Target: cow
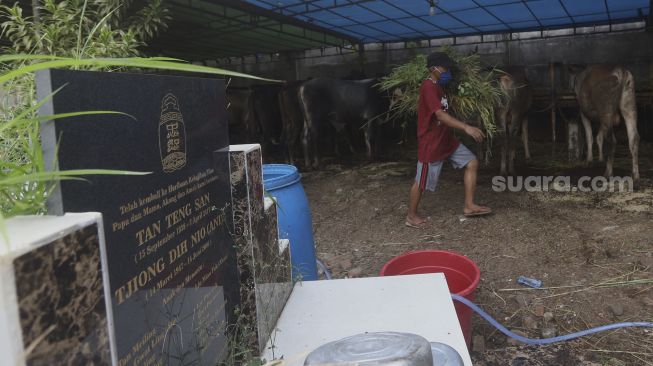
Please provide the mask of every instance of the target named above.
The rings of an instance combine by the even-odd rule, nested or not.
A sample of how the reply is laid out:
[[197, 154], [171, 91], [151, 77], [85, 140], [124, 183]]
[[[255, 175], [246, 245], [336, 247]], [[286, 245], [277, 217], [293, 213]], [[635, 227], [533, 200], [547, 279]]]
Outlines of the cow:
[[302, 142], [306, 167], [310, 167], [317, 168], [319, 163], [317, 140], [319, 130], [329, 125], [339, 131], [365, 126], [365, 139], [368, 158], [372, 159], [376, 154], [376, 147], [373, 142], [375, 119], [388, 116], [389, 98], [376, 87], [377, 79], [371, 79], [352, 81], [324, 78], [317, 78], [305, 82], [300, 88], [299, 93], [304, 119], [304, 128]]
[[228, 87], [227, 92], [228, 108], [229, 127], [230, 143], [237, 144], [254, 141], [256, 135], [258, 134], [251, 108], [250, 102], [251, 90], [248, 88], [238, 88]]
[[[616, 138], [614, 132], [614, 127], [618, 126], [623, 118], [625, 122], [632, 159], [632, 178], [636, 180], [640, 178], [638, 164], [639, 135], [637, 128], [637, 114], [634, 79], [630, 71], [619, 65], [599, 64], [586, 67], [574, 76], [574, 89], [580, 108], [581, 118], [585, 131], [587, 146], [587, 163], [591, 163], [593, 159], [593, 146], [592, 121], [598, 122], [598, 129], [596, 140], [599, 152], [599, 161], [603, 163], [603, 140], [607, 137], [609, 149], [604, 176], [609, 177], [613, 175], [613, 166], [616, 147]], [[577, 72], [578, 68], [570, 67], [572, 73]]]
[[304, 122], [301, 104], [299, 97], [299, 89], [303, 81], [290, 81], [283, 84], [278, 96], [282, 122], [282, 143], [284, 147], [285, 160], [290, 164], [294, 164], [294, 157], [299, 145], [302, 129]]
[[503, 71], [499, 77], [499, 84], [504, 93], [504, 99], [499, 107], [495, 110], [498, 120], [503, 139], [503, 143], [501, 153], [501, 162], [500, 175], [514, 174], [514, 160], [516, 153], [516, 145], [515, 141], [520, 128], [521, 130], [526, 159], [530, 159], [530, 153], [528, 145], [528, 123], [527, 114], [533, 103], [533, 91], [527, 78], [525, 68], [520, 66], [510, 66], [500, 69]]
[[280, 145], [281, 141], [282, 129], [281, 112], [278, 101], [278, 97], [282, 86], [274, 84], [275, 85], [254, 85], [250, 87], [251, 91], [250, 102], [250, 112], [252, 113], [256, 128], [256, 134], [254, 142], [259, 142], [262, 146], [264, 153], [270, 154], [273, 147]]

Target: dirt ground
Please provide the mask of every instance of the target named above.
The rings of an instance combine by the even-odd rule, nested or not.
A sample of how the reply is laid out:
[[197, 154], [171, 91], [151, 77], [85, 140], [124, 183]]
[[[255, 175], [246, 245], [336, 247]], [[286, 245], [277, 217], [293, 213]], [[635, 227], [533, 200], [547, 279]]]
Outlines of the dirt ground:
[[[477, 201], [491, 206], [495, 212], [492, 216], [469, 219], [462, 217], [463, 194], [462, 173], [446, 163], [436, 192], [424, 195], [419, 211], [431, 217], [424, 231], [404, 226], [408, 194], [415, 172], [415, 151], [396, 152], [380, 162], [368, 163], [361, 157], [350, 157], [326, 161], [321, 170], [303, 173], [302, 181], [310, 202], [318, 257], [326, 262], [335, 278], [377, 276], [384, 263], [403, 252], [422, 249], [441, 249], [463, 253], [480, 265], [481, 277], [476, 302], [490, 314], [511, 329], [536, 338], [541, 337], [543, 330], [553, 328], [558, 335], [616, 322], [633, 321], [653, 321], [653, 226], [651, 222], [653, 211], [653, 146], [642, 143], [640, 150], [640, 169], [643, 179], [631, 193], [493, 192], [491, 180], [498, 171], [496, 154], [492, 165], [483, 167], [478, 180]], [[473, 321], [474, 342], [472, 355], [476, 365], [653, 365], [653, 330], [633, 329], [611, 331], [565, 343], [542, 347], [516, 345], [475, 314]], [[518, 152], [517, 173], [543, 175], [602, 174], [603, 165], [566, 167], [567, 153], [561, 145], [553, 160], [551, 144], [539, 143], [533, 149], [534, 160], [527, 163]], [[623, 144], [619, 145], [616, 174], [629, 174], [630, 158]], [[517, 284], [516, 279], [521, 275], [541, 279], [546, 289], [532, 290]]]

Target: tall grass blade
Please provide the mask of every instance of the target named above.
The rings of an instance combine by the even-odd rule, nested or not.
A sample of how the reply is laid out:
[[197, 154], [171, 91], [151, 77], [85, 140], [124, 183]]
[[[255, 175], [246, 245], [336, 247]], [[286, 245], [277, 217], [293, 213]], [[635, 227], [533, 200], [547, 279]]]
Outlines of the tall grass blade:
[[42, 70], [53, 68], [88, 67], [92, 66], [97, 67], [127, 67], [179, 71], [239, 77], [272, 82], [280, 82], [279, 80], [267, 79], [233, 71], [205, 66], [179, 62], [163, 61], [157, 59], [137, 58], [114, 58], [76, 59], [68, 58], [45, 61], [27, 65], [18, 69], [8, 71], [0, 76], [0, 83], [4, 83], [10, 80], [20, 76]]

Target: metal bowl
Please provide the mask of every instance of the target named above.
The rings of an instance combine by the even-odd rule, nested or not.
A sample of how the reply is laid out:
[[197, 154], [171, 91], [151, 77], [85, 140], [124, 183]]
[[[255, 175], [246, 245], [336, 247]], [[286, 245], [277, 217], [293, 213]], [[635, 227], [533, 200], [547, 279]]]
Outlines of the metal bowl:
[[304, 366], [362, 366], [366, 365], [385, 366], [434, 366], [432, 345], [424, 338], [419, 335], [393, 332], [380, 332], [360, 334], [325, 344], [310, 353], [304, 362]]

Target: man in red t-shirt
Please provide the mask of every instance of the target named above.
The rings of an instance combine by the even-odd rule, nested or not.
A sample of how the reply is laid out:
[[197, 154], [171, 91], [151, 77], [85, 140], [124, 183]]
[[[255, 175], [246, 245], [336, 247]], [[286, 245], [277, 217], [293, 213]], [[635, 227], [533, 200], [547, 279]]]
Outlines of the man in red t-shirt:
[[477, 177], [478, 161], [473, 153], [458, 141], [452, 133], [451, 128], [462, 130], [479, 143], [486, 137], [480, 129], [466, 124], [448, 114], [448, 102], [443, 88], [452, 78], [450, 69], [454, 66], [452, 60], [444, 53], [432, 53], [427, 58], [427, 66], [430, 72], [430, 77], [422, 82], [419, 99], [417, 136], [418, 140], [418, 158], [416, 179], [411, 189], [409, 209], [405, 224], [410, 227], [424, 228], [427, 220], [417, 214], [417, 209], [424, 190], [435, 191], [438, 179], [444, 160], [449, 159], [453, 166], [458, 169], [465, 167], [464, 181], [465, 191], [465, 200], [463, 212], [464, 216], [476, 216], [491, 213], [491, 208], [473, 203]]

